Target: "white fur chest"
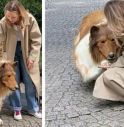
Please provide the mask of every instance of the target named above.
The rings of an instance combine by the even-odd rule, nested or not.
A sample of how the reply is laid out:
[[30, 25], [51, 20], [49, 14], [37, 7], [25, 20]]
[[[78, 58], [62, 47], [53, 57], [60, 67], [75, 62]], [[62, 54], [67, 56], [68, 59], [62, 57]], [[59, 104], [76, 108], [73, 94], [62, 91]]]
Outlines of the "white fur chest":
[[81, 73], [83, 77], [83, 81], [85, 82], [95, 79], [99, 74], [100, 76], [100, 74], [102, 70], [101, 68], [98, 68], [98, 65], [94, 63], [94, 62], [91, 56], [89, 49], [89, 41], [90, 33], [87, 33], [80, 41], [76, 47], [75, 50], [76, 61], [76, 65], [78, 69]]

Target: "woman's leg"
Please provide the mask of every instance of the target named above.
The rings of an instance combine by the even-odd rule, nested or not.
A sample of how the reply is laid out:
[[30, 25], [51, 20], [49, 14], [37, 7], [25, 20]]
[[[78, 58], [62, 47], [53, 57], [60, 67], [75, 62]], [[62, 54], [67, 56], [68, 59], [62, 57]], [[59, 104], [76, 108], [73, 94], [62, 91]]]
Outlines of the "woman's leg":
[[23, 57], [22, 58], [20, 62], [21, 63], [20, 67], [21, 65], [21, 73], [23, 82], [25, 86], [25, 92], [27, 101], [28, 111], [34, 113], [39, 111], [39, 107], [38, 102], [36, 96], [36, 89], [30, 77], [27, 72], [24, 64]]
[[117, 68], [112, 68], [110, 71], [111, 75], [110, 76], [109, 72], [105, 72], [103, 75], [103, 80], [106, 86], [112, 90], [113, 92], [119, 96], [120, 96], [124, 97], [124, 87], [123, 83], [124, 85], [123, 78], [123, 73], [124, 69], [123, 68], [119, 68], [115, 69]]
[[[22, 108], [20, 96], [20, 89], [18, 89], [12, 93], [9, 97], [10, 102], [10, 106], [12, 106], [14, 111], [20, 111]], [[18, 86], [20, 83], [20, 67], [19, 63], [20, 65], [19, 60], [20, 54], [19, 56], [20, 52], [19, 45], [17, 44], [15, 56], [15, 61], [18, 61], [17, 64], [15, 71], [16, 73], [16, 79]]]
[[109, 100], [118, 101], [124, 101], [124, 78], [123, 71], [124, 73], [124, 68], [120, 68], [114, 67], [115, 68], [111, 68], [107, 70], [102, 74], [98, 77], [95, 83], [93, 94], [93, 96], [97, 97], [98, 98]]
[[27, 101], [28, 111], [34, 113], [34, 112], [38, 112], [39, 111], [39, 107], [38, 102], [36, 96], [36, 89], [31, 79], [28, 74], [27, 75], [25, 71], [23, 79], [25, 86], [25, 92]]

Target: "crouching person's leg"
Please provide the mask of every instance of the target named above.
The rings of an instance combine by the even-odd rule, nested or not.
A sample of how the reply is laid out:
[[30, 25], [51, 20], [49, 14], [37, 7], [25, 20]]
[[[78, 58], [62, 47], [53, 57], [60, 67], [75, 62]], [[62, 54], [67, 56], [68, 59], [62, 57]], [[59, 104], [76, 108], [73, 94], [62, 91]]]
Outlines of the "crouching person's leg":
[[100, 75], [96, 81], [94, 88], [93, 95], [95, 97], [108, 100], [119, 101], [124, 101], [124, 85], [123, 87], [124, 82], [122, 83], [123, 80], [121, 79], [119, 74], [117, 72], [121, 71], [116, 69], [119, 69], [117, 68], [111, 68], [107, 70], [101, 75]]
[[106, 86], [106, 88], [110, 89], [110, 94], [112, 97], [112, 101], [113, 99], [119, 101], [124, 101], [124, 77], [123, 73], [124, 69], [122, 68], [111, 68], [110, 70], [106, 71], [103, 75], [103, 81]]

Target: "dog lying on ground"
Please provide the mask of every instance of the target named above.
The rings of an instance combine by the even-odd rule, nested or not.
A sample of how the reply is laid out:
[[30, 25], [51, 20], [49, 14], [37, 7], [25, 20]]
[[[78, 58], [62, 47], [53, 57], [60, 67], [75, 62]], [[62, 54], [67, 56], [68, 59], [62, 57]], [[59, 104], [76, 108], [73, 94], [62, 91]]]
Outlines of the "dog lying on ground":
[[[17, 85], [17, 83], [15, 77], [15, 73], [14, 69], [16, 65], [16, 64], [15, 62], [11, 62], [7, 61], [8, 62], [3, 62], [1, 63], [0, 61], [0, 111], [3, 103], [4, 102], [2, 102], [6, 96], [7, 96], [18, 88]], [[3, 122], [0, 118], [0, 125], [3, 125]]]
[[73, 54], [77, 69], [78, 69], [81, 74], [83, 78], [83, 82], [89, 82], [96, 79], [104, 70], [104, 69], [98, 67], [100, 63], [106, 60], [112, 62], [116, 60], [117, 59], [117, 55], [119, 51], [120, 47], [117, 44], [113, 35], [112, 31], [108, 28], [106, 19], [105, 18], [104, 13], [101, 11], [95, 11], [84, 17], [80, 26], [79, 31], [76, 37], [75, 38], [74, 43]]

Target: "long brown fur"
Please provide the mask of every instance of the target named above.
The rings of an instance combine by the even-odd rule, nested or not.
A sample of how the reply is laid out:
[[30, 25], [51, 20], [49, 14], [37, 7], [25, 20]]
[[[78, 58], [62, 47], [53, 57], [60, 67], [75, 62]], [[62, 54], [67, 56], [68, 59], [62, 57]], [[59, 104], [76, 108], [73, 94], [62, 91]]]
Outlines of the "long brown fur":
[[[7, 61], [8, 62], [3, 61], [5, 62], [0, 62], [0, 111], [1, 109], [4, 98], [10, 94], [11, 92], [12, 94], [12, 91], [16, 90], [17, 86], [17, 83], [15, 77], [15, 71], [14, 69], [15, 63]], [[4, 124], [3, 123], [1, 119], [0, 120], [0, 125]]]
[[15, 74], [14, 65], [12, 62], [7, 62], [9, 61], [2, 63], [1, 62], [0, 69], [0, 97], [3, 96], [9, 95], [8, 94], [12, 91], [10, 90], [15, 90], [17, 83], [15, 78]]
[[119, 51], [119, 47], [116, 43], [115, 39], [112, 32], [108, 27], [107, 24], [103, 24], [99, 26], [95, 26], [91, 27], [90, 35], [91, 33], [89, 47], [91, 55], [95, 63], [99, 64], [102, 60], [107, 59], [109, 53], [112, 52], [115, 54], [117, 54]]
[[[100, 30], [101, 31], [96, 34], [98, 35], [93, 38], [90, 38], [90, 44], [89, 46], [90, 50], [89, 48], [92, 57], [95, 63], [99, 64], [102, 60], [106, 59], [107, 56], [103, 55], [101, 51], [100, 53], [99, 46], [98, 48], [97, 43], [101, 42], [100, 41], [100, 38], [105, 36], [106, 42], [108, 41], [109, 42], [113, 39], [114, 39], [114, 37], [112, 33], [109, 28], [108, 28], [106, 19], [104, 15], [103, 11], [98, 10], [93, 12], [92, 12], [88, 15], [84, 17], [81, 23], [79, 30], [79, 32], [75, 38], [74, 42], [73, 53], [73, 57], [74, 61], [77, 57], [75, 54], [75, 51], [76, 47], [79, 43], [82, 38], [90, 31], [93, 26], [98, 26], [98, 27]], [[115, 42], [111, 42], [114, 43], [115, 43], [114, 47], [113, 44], [110, 46], [112, 46], [115, 48], [113, 49], [110, 47], [110, 48], [112, 51], [115, 50], [114, 53], [118, 52], [116, 51], [116, 47], [118, 51], [118, 47], [119, 48], [116, 44], [117, 43]], [[104, 51], [107, 52], [107, 51], [108, 50]], [[109, 43], [107, 44], [109, 45]]]
[[86, 16], [84, 17], [83, 18], [83, 19], [80, 25], [78, 34], [77, 35], [74, 40], [74, 46], [76, 46], [83, 37], [87, 34], [91, 27], [97, 24], [101, 23], [101, 21], [105, 19], [105, 18], [104, 14], [102, 10], [97, 10], [93, 12], [92, 12]]
[[78, 44], [82, 38], [86, 35], [92, 26], [98, 24], [102, 22], [105, 18], [104, 14], [102, 10], [97, 10], [93, 12], [92, 12], [86, 16], [84, 17], [83, 18], [78, 31], [79, 31], [77, 35], [75, 36], [73, 45], [72, 56], [72, 60], [74, 60], [75, 62], [76, 57], [74, 51], [75, 53], [75, 49]]
[[103, 11], [99, 10], [95, 10], [97, 11], [92, 12], [87, 16], [84, 17], [79, 29], [80, 33], [80, 39], [83, 38], [90, 29], [91, 27], [97, 24], [101, 23], [101, 21], [105, 19], [105, 17]]

